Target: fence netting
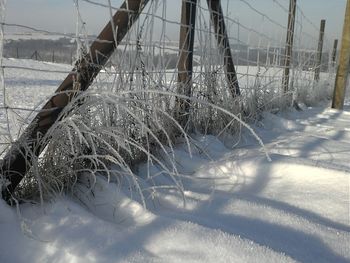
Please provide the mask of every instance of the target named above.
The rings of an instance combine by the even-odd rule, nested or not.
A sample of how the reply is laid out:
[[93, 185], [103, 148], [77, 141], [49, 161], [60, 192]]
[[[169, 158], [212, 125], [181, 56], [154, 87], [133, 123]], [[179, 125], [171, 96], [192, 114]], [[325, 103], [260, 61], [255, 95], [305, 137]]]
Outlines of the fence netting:
[[[150, 0], [116, 49], [101, 69], [90, 87], [84, 92], [76, 91], [58, 119], [46, 134], [37, 134], [35, 146], [25, 146], [31, 168], [25, 182], [19, 186], [35, 185], [38, 192], [59, 191], [76, 181], [76, 174], [102, 172], [110, 176], [111, 170], [116, 170], [120, 176], [131, 174], [133, 165], [141, 160], [157, 163], [165, 169], [181, 189], [181, 183], [172, 175], [177, 174], [175, 163], [171, 161], [171, 150], [179, 137], [190, 145], [191, 134], [238, 135], [243, 126], [250, 129], [244, 122], [257, 121], [262, 111], [275, 111], [293, 105], [293, 101], [310, 105], [316, 101], [329, 98], [334, 81], [335, 63], [332, 57], [333, 40], [324, 35], [322, 62], [318, 65], [319, 22], [311, 21], [299, 6], [296, 7], [293, 53], [291, 60], [288, 92], [283, 91], [282, 81], [286, 57], [285, 51], [289, 8], [289, 0], [268, 0], [277, 12], [255, 6], [248, 0], [230, 1], [220, 0], [230, 48], [240, 90], [240, 96], [231, 96], [225, 65], [225, 54], [218, 44], [207, 1], [198, 0], [196, 5], [193, 57], [193, 70], [191, 74], [191, 94], [186, 94], [179, 86], [180, 53], [185, 52], [180, 42], [180, 27], [189, 25], [181, 24], [181, 6], [187, 0]], [[122, 1], [73, 0], [71, 7], [74, 11], [75, 33], [48, 30], [44, 24], [40, 27], [28, 24], [6, 23], [6, 1], [2, 0], [0, 5], [1, 31], [0, 57], [1, 61], [0, 150], [3, 158], [10, 150], [19, 148], [18, 144], [26, 144], [24, 133], [29, 125], [74, 66], [79, 64], [89, 51], [89, 47], [96, 38], [90, 30], [96, 18], [84, 10], [96, 10], [96, 14], [103, 15], [107, 23], [120, 8]], [[179, 101], [187, 105], [185, 112], [178, 108]], [[315, 70], [320, 69], [320, 80], [315, 80]], [[74, 88], [80, 85], [77, 73]], [[186, 116], [186, 122], [179, 121], [180, 115]], [[232, 144], [237, 143], [238, 137]]]

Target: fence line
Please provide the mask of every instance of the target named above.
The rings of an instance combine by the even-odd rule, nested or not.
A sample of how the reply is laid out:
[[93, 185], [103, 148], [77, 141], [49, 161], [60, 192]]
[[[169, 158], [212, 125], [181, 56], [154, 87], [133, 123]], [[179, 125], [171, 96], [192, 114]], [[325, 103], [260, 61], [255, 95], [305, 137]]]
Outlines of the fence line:
[[[88, 28], [79, 3], [83, 2], [93, 7], [104, 8], [108, 11], [105, 22], [112, 21], [112, 15], [116, 11], [133, 15], [130, 10], [112, 6], [111, 1], [105, 4], [90, 0], [74, 0], [76, 27], [76, 34], [67, 34], [1, 20], [1, 40], [5, 48], [1, 53], [1, 58], [0, 152], [2, 156], [11, 149], [19, 146], [17, 140], [36, 114], [46, 113], [40, 109], [50, 97], [52, 102], [63, 93], [51, 95], [66, 76], [72, 85], [72, 90], [65, 91], [68, 99], [64, 102], [72, 107], [67, 110], [58, 102], [53, 103], [59, 121], [54, 123], [55, 129], [50, 130], [50, 134], [37, 134], [37, 139], [45, 145], [58, 145], [74, 155], [88, 155], [97, 150], [93, 147], [79, 151], [72, 146], [68, 149], [71, 141], [88, 144], [96, 139], [89, 131], [97, 131], [104, 139], [116, 136], [129, 146], [117, 142], [115, 147], [123, 153], [136, 152], [138, 157], [120, 161], [120, 166], [130, 168], [127, 164], [139, 160], [144, 152], [151, 159], [150, 140], [162, 149], [162, 142], [168, 140], [170, 149], [174, 143], [172, 138], [187, 132], [222, 134], [229, 126], [233, 133], [242, 128], [239, 119], [257, 120], [262, 111], [281, 109], [288, 106], [286, 96], [302, 103], [310, 103], [327, 97], [329, 84], [335, 75], [331, 62], [332, 46], [326, 36], [322, 61], [317, 62], [318, 29], [297, 4], [293, 52], [291, 56], [285, 53], [285, 37], [289, 29], [286, 24], [289, 11], [280, 0], [270, 0], [285, 16], [282, 22], [244, 0], [237, 1], [246, 16], [253, 16], [261, 21], [259, 28], [249, 25], [239, 18], [231, 16], [229, 0], [222, 14], [227, 30], [214, 30], [221, 19], [210, 20], [212, 14], [222, 16], [207, 5], [210, 1], [186, 0], [182, 3], [196, 3], [196, 28], [192, 23], [184, 24], [178, 19], [172, 18], [169, 1], [150, 0], [128, 31], [111, 26], [114, 40], [98, 39], [87, 34]], [[61, 37], [75, 42], [66, 45], [66, 54], [72, 61], [68, 65], [33, 61], [29, 59], [14, 59], [7, 55], [13, 46], [26, 40], [8, 42], [8, 29], [22, 29], [28, 32]], [[58, 49], [37, 49], [28, 52], [30, 57], [49, 57], [53, 63], [61, 56]], [[191, 75], [191, 93], [180, 95], [178, 77], [182, 74]], [[175, 122], [177, 100], [185, 100], [189, 106], [181, 114], [189, 125]], [[285, 95], [282, 85], [283, 72], [286, 68], [285, 59], [290, 59], [289, 88]], [[184, 28], [182, 40], [187, 41], [190, 33], [195, 36], [194, 47], [183, 48], [179, 43], [180, 28]], [[227, 76], [234, 73], [241, 91], [234, 96], [229, 92], [230, 80]], [[24, 153], [39, 163], [37, 153], [43, 150], [35, 144], [27, 147], [30, 151]], [[49, 144], [48, 140], [69, 134], [67, 141], [59, 140]], [[108, 150], [114, 153], [114, 160], [120, 160], [119, 152], [108, 146]], [[79, 93], [82, 86], [86, 87], [91, 82], [92, 86], [87, 93]], [[234, 66], [228, 74], [227, 64], [233, 56]], [[102, 47], [118, 46], [112, 54]], [[55, 149], [51, 149], [53, 155], [68, 159]], [[185, 61], [193, 65], [193, 71], [181, 64]], [[314, 80], [315, 72], [320, 72], [319, 82]], [[315, 29], [311, 33], [305, 30], [307, 25]], [[90, 49], [92, 40], [98, 48]], [[18, 58], [22, 52], [15, 46]], [[145, 140], [149, 149], [142, 148]], [[100, 60], [105, 61], [109, 55], [108, 63], [104, 64]], [[2, 5], [1, 16], [6, 11]], [[103, 148], [104, 141], [97, 144]], [[183, 80], [183, 85], [188, 85], [187, 80]], [[264, 28], [274, 28], [266, 32]], [[122, 40], [119, 34], [125, 35]], [[85, 132], [80, 132], [77, 126]]]

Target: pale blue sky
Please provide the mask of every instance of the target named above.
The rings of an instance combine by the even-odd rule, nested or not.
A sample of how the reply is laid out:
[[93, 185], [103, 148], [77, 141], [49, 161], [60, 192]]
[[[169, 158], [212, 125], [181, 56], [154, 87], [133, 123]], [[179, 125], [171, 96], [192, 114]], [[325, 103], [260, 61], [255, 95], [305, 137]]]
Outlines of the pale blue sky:
[[[73, 0], [7, 0], [6, 22], [21, 24], [52, 31], [56, 31], [64, 33], [75, 31], [75, 20], [76, 18]], [[221, 0], [225, 14], [228, 8], [228, 16], [234, 19], [238, 19], [241, 24], [255, 29], [277, 39], [283, 38], [283, 30], [276, 26], [265, 18], [257, 14], [243, 2], [245, 1], [261, 12], [267, 14], [272, 19], [285, 27], [287, 20], [287, 14], [275, 2], [279, 3], [288, 8], [289, 0]], [[319, 27], [320, 19], [326, 19], [326, 36], [331, 42], [335, 38], [339, 38], [341, 34], [345, 10], [346, 0], [298, 0], [298, 5], [305, 15], [314, 24], [312, 25], [300, 16], [299, 11], [299, 20], [302, 26], [302, 30], [317, 39], [318, 34], [314, 26]], [[79, 2], [82, 16], [87, 25], [88, 34], [97, 34], [109, 18], [109, 10], [101, 7], [91, 5], [81, 0]], [[174, 20], [178, 20], [181, 0], [160, 0], [161, 3], [166, 3], [167, 11], [167, 18]], [[176, 26], [168, 26], [168, 35], [175, 39], [177, 28]], [[240, 37], [243, 41], [247, 41], [248, 36], [248, 32], [240, 27]], [[231, 34], [238, 36], [238, 26], [231, 26]], [[111, 0], [113, 5], [119, 6], [122, 0]], [[107, 4], [109, 0], [93, 0], [96, 2]], [[205, 1], [201, 0], [202, 5], [205, 5]], [[252, 34], [250, 39], [255, 39]], [[308, 41], [306, 38], [301, 40]]]

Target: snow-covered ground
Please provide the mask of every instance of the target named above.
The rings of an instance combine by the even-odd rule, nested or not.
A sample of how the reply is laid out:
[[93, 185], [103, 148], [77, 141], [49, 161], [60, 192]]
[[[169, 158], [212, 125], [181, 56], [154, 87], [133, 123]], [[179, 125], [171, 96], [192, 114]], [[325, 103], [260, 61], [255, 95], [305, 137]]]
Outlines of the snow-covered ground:
[[[253, 127], [266, 145], [271, 161], [248, 132], [243, 132], [242, 137], [235, 149], [231, 150], [213, 136], [196, 137], [196, 143], [202, 147], [194, 148], [191, 158], [186, 147], [179, 144], [175, 151], [179, 171], [184, 175], [182, 180], [185, 191], [185, 199], [174, 189], [161, 189], [146, 195], [146, 209], [142, 206], [137, 194], [130, 196], [131, 189], [126, 185], [117, 185], [113, 182], [109, 183], [99, 177], [93, 194], [81, 196], [78, 200], [64, 195], [42, 205], [25, 204], [16, 209], [9, 207], [0, 200], [0, 262], [350, 262], [349, 178], [350, 174], [350, 102], [343, 111], [330, 110], [328, 105], [305, 109], [300, 112], [290, 111], [277, 115], [266, 113], [263, 119]], [[171, 185], [170, 181], [154, 166], [140, 165], [138, 172], [140, 183], [145, 189], [154, 185]], [[45, 96], [50, 94], [40, 87]], [[6, 85], [11, 86], [11, 82], [7, 79]], [[49, 87], [51, 93], [55, 87]]]

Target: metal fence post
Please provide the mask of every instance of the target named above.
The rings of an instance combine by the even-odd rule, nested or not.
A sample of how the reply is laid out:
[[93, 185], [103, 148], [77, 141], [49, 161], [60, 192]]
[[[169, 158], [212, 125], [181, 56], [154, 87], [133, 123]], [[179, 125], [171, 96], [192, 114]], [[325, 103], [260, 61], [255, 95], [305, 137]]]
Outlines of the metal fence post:
[[332, 66], [334, 67], [336, 64], [337, 48], [338, 46], [338, 39], [335, 39], [334, 42], [332, 54]]
[[[193, 60], [195, 30], [197, 0], [182, 0], [181, 22], [179, 47], [180, 51], [178, 65], [178, 89], [179, 94], [184, 95], [188, 97], [192, 97], [192, 90]], [[177, 106], [175, 107], [176, 111], [176, 118], [182, 127], [184, 127], [188, 124], [190, 107], [190, 100], [178, 99], [176, 100]]]
[[325, 25], [326, 21], [323, 19], [322, 18], [320, 25], [320, 29], [318, 45], [317, 54], [317, 60], [315, 70], [315, 74], [314, 79], [315, 81], [319, 81], [320, 77], [320, 73], [322, 64], [322, 54], [324, 37]]
[[286, 40], [285, 52], [284, 65], [284, 72], [282, 81], [282, 85], [284, 93], [288, 92], [289, 88], [290, 65], [291, 64], [292, 56], [293, 44], [294, 38], [295, 18], [297, 2], [296, 1], [298, 0], [290, 0], [289, 9], [288, 22]]
[[224, 65], [226, 73], [228, 83], [232, 97], [236, 97], [240, 95], [240, 90], [237, 76], [233, 61], [229, 40], [228, 36], [221, 4], [221, 0], [207, 0], [208, 5], [210, 13], [210, 17], [215, 31], [215, 35], [217, 40], [218, 45], [223, 54], [224, 58]]

